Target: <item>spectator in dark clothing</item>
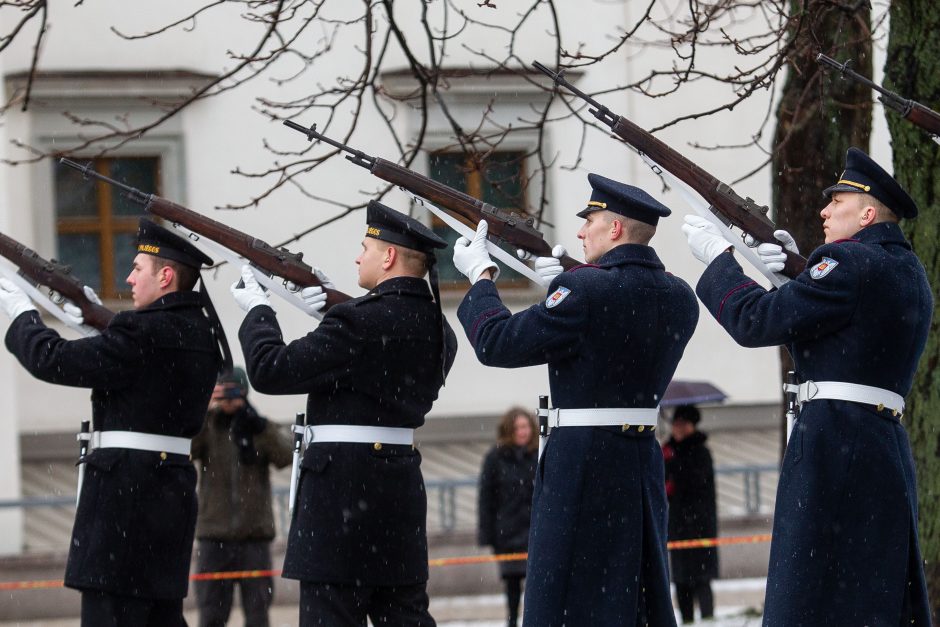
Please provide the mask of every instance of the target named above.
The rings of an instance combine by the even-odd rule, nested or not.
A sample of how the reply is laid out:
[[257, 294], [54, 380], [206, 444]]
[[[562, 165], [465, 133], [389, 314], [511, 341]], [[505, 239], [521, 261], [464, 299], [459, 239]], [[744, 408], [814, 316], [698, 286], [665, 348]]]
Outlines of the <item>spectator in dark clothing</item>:
[[[707, 435], [696, 428], [700, 420], [699, 410], [691, 405], [676, 406], [673, 417], [671, 438], [663, 445], [667, 497], [669, 501], [668, 539], [673, 540], [712, 538], [717, 537], [717, 516], [713, 461], [709, 450], [706, 446]], [[683, 623], [692, 623], [694, 619], [694, 603], [697, 598], [702, 618], [713, 617], [713, 598], [710, 581], [718, 576], [718, 557], [716, 547], [704, 548], [674, 550], [670, 551], [672, 575]]]
[[[496, 554], [527, 552], [534, 481], [537, 462], [537, 432], [533, 414], [519, 407], [512, 407], [503, 417], [499, 425], [497, 443], [485, 457], [481, 473], [479, 495], [479, 543], [484, 546], [492, 546]], [[499, 561], [500, 573], [505, 583], [510, 627], [516, 627], [523, 581], [526, 571], [526, 560]]]
[[[224, 373], [215, 386], [202, 430], [192, 442], [192, 457], [199, 460], [197, 539], [197, 572], [216, 572], [271, 569], [270, 545], [275, 535], [269, 466], [283, 468], [292, 461], [292, 439], [285, 428], [260, 416], [247, 400], [248, 380], [243, 369], [236, 367], [232, 372]], [[239, 585], [246, 627], [269, 627], [268, 612], [273, 596], [273, 579], [269, 576], [238, 579], [197, 581], [195, 586], [200, 627], [224, 627], [228, 621], [233, 601], [235, 582]]]

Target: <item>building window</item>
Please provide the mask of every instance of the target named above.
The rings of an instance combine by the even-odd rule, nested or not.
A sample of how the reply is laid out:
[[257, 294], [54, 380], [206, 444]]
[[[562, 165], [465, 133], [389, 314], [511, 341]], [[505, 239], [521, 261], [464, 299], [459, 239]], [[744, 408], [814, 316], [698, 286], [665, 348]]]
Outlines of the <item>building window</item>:
[[[525, 153], [505, 151], [490, 154], [482, 166], [463, 153], [441, 152], [429, 154], [429, 177], [435, 180], [501, 209], [524, 215], [527, 207], [526, 192]], [[454, 266], [451, 254], [437, 255], [441, 289], [465, 289], [466, 279]], [[527, 288], [529, 282], [518, 273], [500, 264], [500, 287]], [[434, 231], [452, 247], [459, 235], [432, 214], [431, 225]], [[516, 250], [504, 247], [514, 255]]]
[[[142, 206], [129, 200], [105, 182], [84, 180], [80, 172], [69, 168], [54, 166], [57, 253], [60, 260], [72, 266], [75, 274], [81, 281], [90, 286], [103, 298], [118, 298], [129, 295], [129, 289], [125, 282], [136, 254], [135, 243], [139, 218], [146, 214]], [[94, 158], [93, 167], [99, 173], [146, 192], [158, 193], [158, 182], [160, 178], [160, 159], [155, 157]]]

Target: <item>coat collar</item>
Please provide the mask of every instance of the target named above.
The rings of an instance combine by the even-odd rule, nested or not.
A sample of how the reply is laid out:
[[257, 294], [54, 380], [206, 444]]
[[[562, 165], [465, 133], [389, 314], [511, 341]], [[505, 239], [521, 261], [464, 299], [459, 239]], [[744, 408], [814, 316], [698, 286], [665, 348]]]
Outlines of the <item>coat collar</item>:
[[911, 245], [906, 239], [898, 224], [890, 222], [882, 222], [867, 227], [856, 233], [852, 238], [860, 242], [870, 244], [895, 244], [903, 246], [908, 249], [911, 249]]
[[202, 302], [200, 292], [186, 290], [188, 291], [178, 291], [169, 293], [159, 298], [147, 306], [139, 310], [140, 313], [188, 307], [202, 307]]
[[388, 279], [376, 285], [373, 289], [369, 291], [368, 296], [378, 296], [387, 294], [404, 295], [424, 297], [428, 299], [432, 298], [430, 287], [424, 278], [410, 277], [405, 276]]
[[660, 260], [652, 247], [638, 244], [623, 244], [612, 249], [603, 255], [597, 260], [596, 265], [602, 267], [608, 267], [622, 265], [641, 265], [661, 269], [665, 269], [664, 264]]

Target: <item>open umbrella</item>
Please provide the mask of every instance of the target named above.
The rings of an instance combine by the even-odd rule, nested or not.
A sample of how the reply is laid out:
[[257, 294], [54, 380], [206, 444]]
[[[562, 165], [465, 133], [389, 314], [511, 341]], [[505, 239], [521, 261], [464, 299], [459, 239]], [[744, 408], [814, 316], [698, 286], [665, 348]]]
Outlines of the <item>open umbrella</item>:
[[660, 407], [668, 407], [680, 405], [722, 402], [727, 398], [726, 394], [709, 382], [702, 381], [674, 380], [670, 382], [660, 403]]

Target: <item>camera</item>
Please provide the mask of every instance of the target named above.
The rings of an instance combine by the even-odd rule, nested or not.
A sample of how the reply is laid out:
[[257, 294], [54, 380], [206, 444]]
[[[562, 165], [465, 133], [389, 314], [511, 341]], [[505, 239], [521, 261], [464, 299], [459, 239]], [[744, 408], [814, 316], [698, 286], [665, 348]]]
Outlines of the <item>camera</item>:
[[237, 386], [225, 386], [223, 389], [223, 399], [230, 400], [240, 399], [243, 398], [243, 393], [241, 389]]

